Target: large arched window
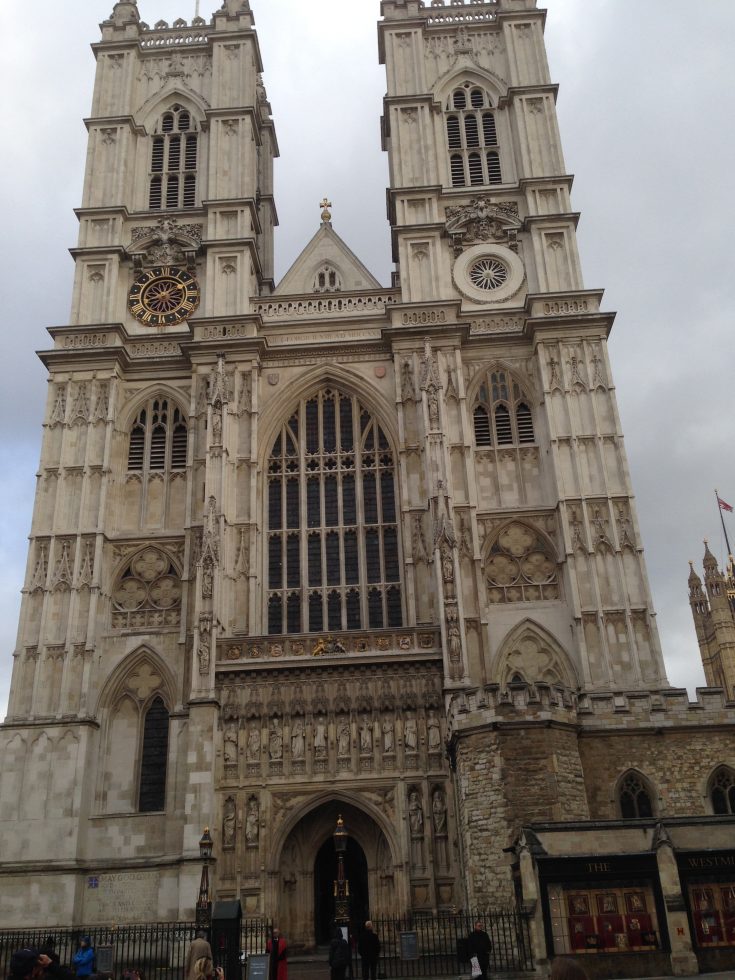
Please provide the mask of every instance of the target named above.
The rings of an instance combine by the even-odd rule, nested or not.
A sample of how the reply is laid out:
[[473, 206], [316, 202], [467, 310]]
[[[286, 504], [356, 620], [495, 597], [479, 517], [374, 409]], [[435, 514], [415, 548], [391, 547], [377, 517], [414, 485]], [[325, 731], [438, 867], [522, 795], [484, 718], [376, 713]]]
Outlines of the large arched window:
[[187, 424], [182, 412], [176, 405], [163, 398], [152, 398], [140, 411], [131, 429], [128, 457], [128, 472], [145, 472], [175, 470], [185, 470], [187, 460]]
[[165, 799], [169, 730], [169, 714], [162, 699], [156, 696], [145, 714], [143, 725], [139, 783], [138, 812], [156, 812], [165, 810]]
[[618, 802], [621, 816], [625, 819], [642, 819], [654, 817], [651, 789], [640, 774], [634, 771], [629, 771], [621, 780], [618, 787]]
[[196, 127], [189, 111], [175, 103], [162, 115], [151, 139], [151, 147], [149, 185], [149, 209], [154, 210], [166, 210], [196, 207], [197, 194], [197, 177], [199, 150]]
[[495, 115], [490, 97], [484, 89], [468, 81], [453, 91], [446, 106], [446, 122], [447, 140], [450, 158], [450, 171], [452, 186], [477, 186], [503, 183]]
[[268, 461], [268, 633], [273, 634], [386, 628], [402, 626], [402, 615], [394, 456], [385, 433], [356, 397], [328, 388], [301, 402], [276, 439]]
[[710, 798], [714, 815], [724, 815], [735, 814], [735, 772], [727, 766], [721, 766], [715, 771], [710, 784]]
[[528, 398], [517, 383], [505, 369], [489, 371], [478, 391], [473, 411], [476, 447], [505, 446], [515, 446], [535, 443], [533, 419]]

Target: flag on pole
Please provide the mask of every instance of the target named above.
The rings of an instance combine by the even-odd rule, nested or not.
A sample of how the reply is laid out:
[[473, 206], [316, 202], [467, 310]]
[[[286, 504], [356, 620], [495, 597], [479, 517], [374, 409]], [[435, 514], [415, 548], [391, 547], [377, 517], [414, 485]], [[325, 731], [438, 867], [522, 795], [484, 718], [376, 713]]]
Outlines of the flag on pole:
[[733, 512], [734, 509], [733, 506], [721, 499], [718, 494], [717, 498], [720, 509], [727, 512]]

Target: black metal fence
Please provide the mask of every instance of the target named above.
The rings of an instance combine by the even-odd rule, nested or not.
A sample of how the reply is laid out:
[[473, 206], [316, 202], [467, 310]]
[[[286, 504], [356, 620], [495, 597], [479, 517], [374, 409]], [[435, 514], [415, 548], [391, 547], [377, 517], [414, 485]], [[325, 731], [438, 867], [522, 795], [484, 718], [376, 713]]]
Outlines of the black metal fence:
[[[372, 918], [374, 929], [381, 941], [379, 975], [392, 980], [403, 978], [462, 976], [470, 979], [470, 968], [467, 941], [476, 921], [480, 921], [492, 944], [489, 973], [518, 973], [534, 970], [528, 920], [514, 910], [479, 913], [474, 915], [445, 913], [433, 915], [377, 916]], [[70, 964], [83, 936], [88, 936], [101, 961], [106, 947], [111, 949], [111, 973], [119, 980], [126, 970], [138, 969], [146, 980], [181, 980], [188, 947], [195, 934], [195, 923], [170, 922], [112, 927], [96, 926], [52, 929], [0, 930], [0, 979], [7, 975], [13, 952], [23, 948], [41, 948], [50, 936], [62, 964]], [[267, 920], [244, 920], [241, 931], [240, 948], [246, 956], [264, 953], [271, 926]], [[220, 960], [217, 938], [214, 934], [212, 944], [215, 961]], [[300, 963], [295, 955], [291, 971], [298, 980]], [[359, 957], [355, 955], [353, 974], [357, 978], [360, 974]], [[241, 980], [228, 974], [227, 980]]]
[[467, 942], [476, 922], [480, 921], [492, 944], [489, 974], [532, 971], [534, 967], [528, 920], [515, 910], [469, 914], [442, 913], [430, 916], [416, 915], [376, 917], [372, 919], [374, 929], [381, 941], [379, 972], [387, 978], [460, 976], [471, 977]]

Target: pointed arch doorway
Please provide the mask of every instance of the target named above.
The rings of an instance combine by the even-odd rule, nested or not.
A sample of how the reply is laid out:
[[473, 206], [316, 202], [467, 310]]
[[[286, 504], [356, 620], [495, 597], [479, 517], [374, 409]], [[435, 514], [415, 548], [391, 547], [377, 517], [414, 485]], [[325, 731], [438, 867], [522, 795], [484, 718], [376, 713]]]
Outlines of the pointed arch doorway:
[[350, 913], [353, 923], [379, 913], [391, 914], [399, 911], [397, 873], [391, 845], [383, 830], [372, 816], [354, 804], [336, 800], [329, 800], [309, 809], [307, 804], [304, 813], [286, 836], [278, 861], [278, 881], [275, 905], [271, 913], [289, 942], [311, 948], [329, 941], [334, 923], [334, 902], [333, 887], [337, 871], [337, 864], [332, 835], [339, 815], [343, 816], [350, 836], [346, 856], [346, 874], [350, 887]]

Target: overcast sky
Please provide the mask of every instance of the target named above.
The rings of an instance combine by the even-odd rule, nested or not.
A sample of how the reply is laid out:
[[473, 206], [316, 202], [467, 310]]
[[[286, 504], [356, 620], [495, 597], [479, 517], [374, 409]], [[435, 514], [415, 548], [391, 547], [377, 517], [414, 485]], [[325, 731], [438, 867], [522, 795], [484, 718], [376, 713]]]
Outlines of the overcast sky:
[[[560, 86], [558, 109], [568, 172], [576, 175], [572, 204], [582, 215], [578, 234], [587, 288], [606, 288], [604, 309], [619, 311], [611, 341], [611, 355], [664, 653], [671, 683], [693, 689], [704, 681], [687, 599], [688, 558], [700, 563], [705, 535], [719, 558], [725, 551], [712, 488], [735, 505], [735, 465], [729, 392], [733, 368], [732, 211], [735, 0], [548, 0], [547, 38], [552, 77]], [[5, 307], [0, 338], [3, 372], [0, 455], [0, 717], [6, 704], [40, 445], [46, 374], [33, 352], [48, 345], [45, 327], [68, 321], [73, 263], [66, 250], [76, 243], [77, 225], [72, 209], [80, 203], [86, 139], [82, 120], [90, 111], [94, 61], [88, 45], [99, 38], [98, 23], [110, 14], [113, 1], [3, 0], [3, 30], [0, 34], [0, 85], [3, 92], [2, 268]], [[385, 215], [386, 157], [380, 150], [379, 122], [386, 81], [377, 57], [376, 25], [380, 0], [252, 0], [281, 151], [276, 167], [277, 235], [277, 277], [281, 276], [318, 227], [321, 196], [328, 194], [334, 205], [333, 227], [383, 283], [390, 282], [390, 241]], [[194, 16], [195, 0], [140, 0], [141, 17], [149, 23]], [[201, 14], [208, 19], [220, 0], [201, 0]]]

